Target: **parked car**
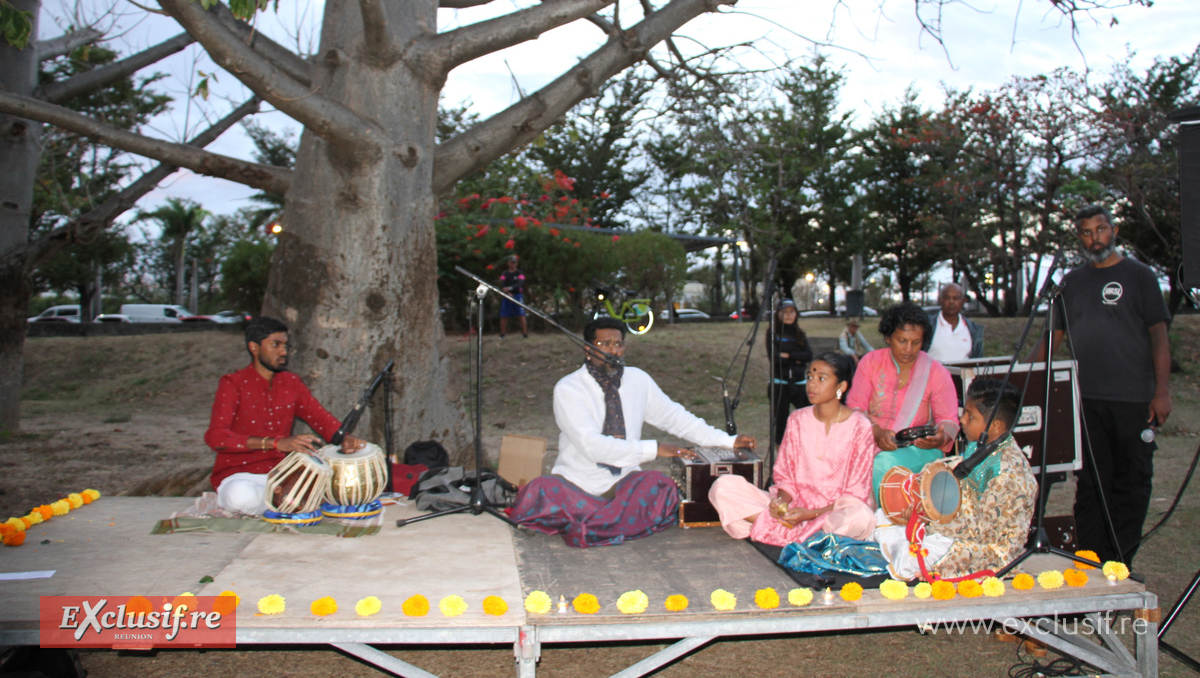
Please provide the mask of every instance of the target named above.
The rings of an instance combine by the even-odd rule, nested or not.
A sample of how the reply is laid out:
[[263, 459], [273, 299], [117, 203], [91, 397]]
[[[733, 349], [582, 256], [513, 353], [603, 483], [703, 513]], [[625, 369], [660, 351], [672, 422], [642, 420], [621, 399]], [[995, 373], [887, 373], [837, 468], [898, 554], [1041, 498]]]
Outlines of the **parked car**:
[[[697, 309], [685, 309], [675, 309], [675, 322], [704, 321], [711, 319], [711, 316]], [[667, 320], [671, 311], [668, 309], [660, 312], [659, 317], [663, 320]]]
[[127, 316], [119, 314], [101, 314], [92, 321], [95, 323], [128, 323], [132, 321]]
[[181, 322], [211, 322], [221, 324], [234, 324], [248, 321], [253, 318], [250, 314], [243, 312], [228, 311], [228, 310], [209, 315], [192, 315], [181, 318]]
[[181, 322], [184, 317], [193, 316], [192, 312], [181, 306], [165, 304], [123, 304], [120, 309], [120, 314], [128, 317], [131, 322], [165, 322], [170, 323]]
[[[873, 317], [879, 315], [878, 311], [870, 307], [863, 306], [862, 316], [867, 317]], [[846, 306], [840, 306], [836, 308], [838, 316], [846, 316]]]
[[743, 309], [736, 310], [731, 313], [729, 317], [730, 319], [735, 320], [745, 319], [749, 320], [753, 319], [753, 315], [745, 308], [741, 308]]
[[56, 305], [49, 308], [36, 316], [28, 318], [28, 322], [63, 322], [80, 323], [81, 308], [79, 304], [74, 305]]
[[799, 317], [831, 317], [831, 313], [826, 310], [807, 310], [799, 313]]

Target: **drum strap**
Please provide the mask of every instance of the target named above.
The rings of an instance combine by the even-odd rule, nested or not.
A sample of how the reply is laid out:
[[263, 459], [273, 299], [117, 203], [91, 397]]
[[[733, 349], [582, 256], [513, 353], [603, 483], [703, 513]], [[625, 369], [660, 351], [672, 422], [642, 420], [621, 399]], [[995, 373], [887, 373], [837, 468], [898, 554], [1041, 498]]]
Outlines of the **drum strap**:
[[925, 557], [928, 553], [923, 544], [926, 533], [926, 526], [923, 516], [924, 512], [919, 502], [914, 502], [908, 523], [906, 527], [906, 533], [910, 542], [910, 550], [915, 556], [920, 570], [921, 578], [925, 581], [932, 582], [936, 580], [948, 581], [952, 583], [967, 580], [995, 576], [995, 572], [990, 569], [986, 569], [955, 578], [946, 578], [930, 573], [927, 568]]

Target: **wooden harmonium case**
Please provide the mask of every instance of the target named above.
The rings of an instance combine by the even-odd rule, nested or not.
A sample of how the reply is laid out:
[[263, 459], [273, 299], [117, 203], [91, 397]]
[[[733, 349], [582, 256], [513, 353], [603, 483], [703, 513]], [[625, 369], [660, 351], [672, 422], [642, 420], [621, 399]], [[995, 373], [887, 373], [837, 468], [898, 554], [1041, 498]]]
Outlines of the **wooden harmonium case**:
[[731, 449], [727, 448], [702, 447], [694, 449], [698, 459], [675, 458], [671, 459], [671, 475], [680, 492], [679, 522], [683, 528], [720, 526], [719, 515], [708, 499], [709, 490], [719, 475], [738, 474], [758, 488], [761, 481], [762, 460], [750, 449], [742, 448]]

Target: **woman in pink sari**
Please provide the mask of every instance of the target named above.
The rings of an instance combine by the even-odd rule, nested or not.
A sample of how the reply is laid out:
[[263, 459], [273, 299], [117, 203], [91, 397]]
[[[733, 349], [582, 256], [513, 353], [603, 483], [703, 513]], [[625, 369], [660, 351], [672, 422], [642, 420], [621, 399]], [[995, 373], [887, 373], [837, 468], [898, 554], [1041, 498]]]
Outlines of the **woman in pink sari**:
[[802, 541], [819, 530], [863, 540], [869, 540], [875, 525], [870, 487], [872, 460], [876, 450], [869, 420], [840, 401], [850, 388], [854, 369], [851, 357], [831, 352], [818, 355], [809, 366], [806, 388], [812, 406], [792, 412], [773, 471], [774, 484], [769, 493], [757, 488], [740, 476], [731, 474], [719, 476], [710, 490], [709, 497], [726, 532], [735, 538], [747, 538], [777, 546]]

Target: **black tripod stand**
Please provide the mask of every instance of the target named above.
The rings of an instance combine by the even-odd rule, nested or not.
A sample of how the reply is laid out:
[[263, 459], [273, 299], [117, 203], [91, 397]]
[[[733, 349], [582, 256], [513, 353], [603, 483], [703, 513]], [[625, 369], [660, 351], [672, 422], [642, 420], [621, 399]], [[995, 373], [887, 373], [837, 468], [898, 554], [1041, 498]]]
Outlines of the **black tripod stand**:
[[474, 430], [475, 465], [475, 480], [468, 503], [464, 505], [411, 518], [397, 520], [397, 527], [402, 527], [409, 524], [447, 515], [468, 512], [476, 516], [485, 512], [515, 527], [516, 525], [507, 515], [492, 505], [484, 492], [482, 474], [484, 467], [482, 445], [482, 370], [483, 360], [482, 337], [484, 318], [484, 306], [483, 301], [489, 290], [495, 288], [480, 280], [479, 285], [471, 297], [471, 311], [472, 324], [470, 335], [474, 337], [475, 345], [473, 368], [473, 376], [475, 389], [474, 402], [475, 425]]

